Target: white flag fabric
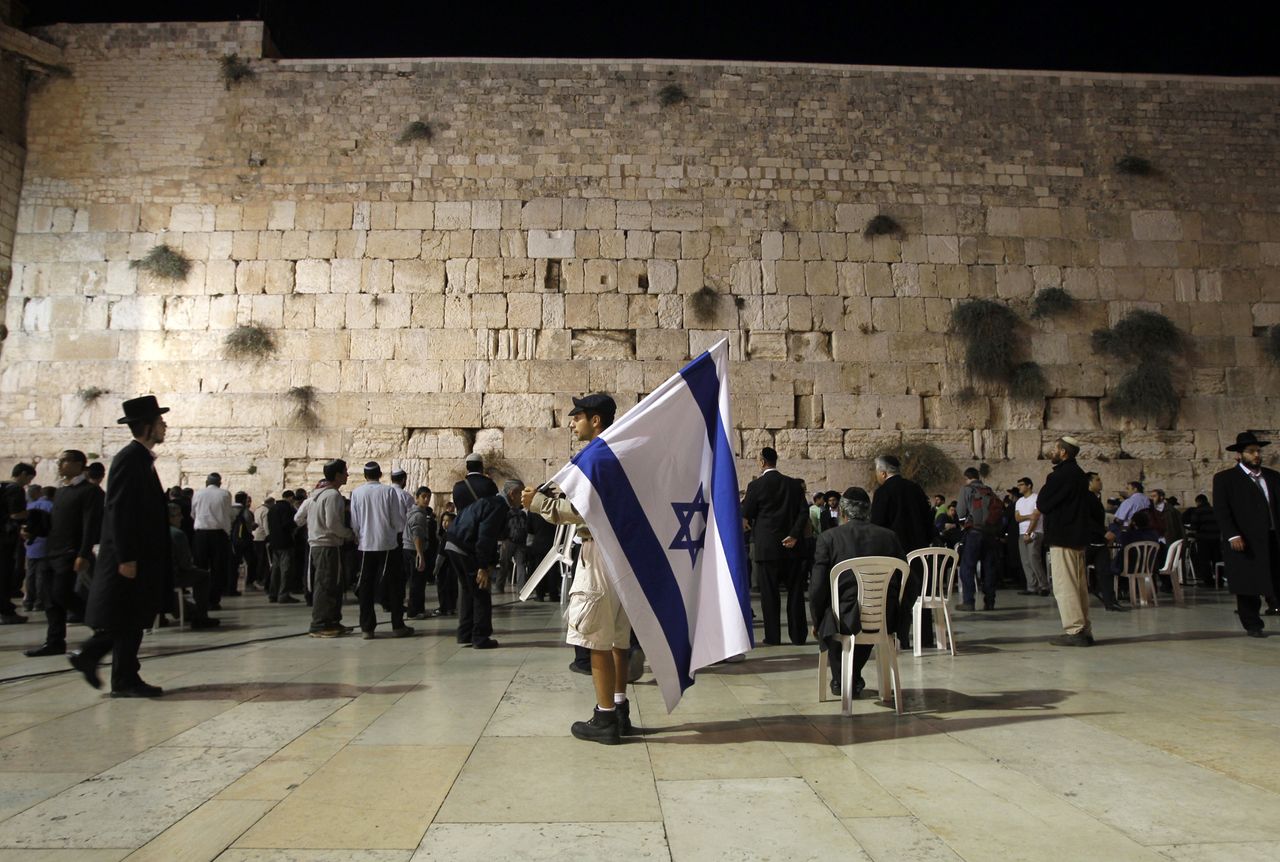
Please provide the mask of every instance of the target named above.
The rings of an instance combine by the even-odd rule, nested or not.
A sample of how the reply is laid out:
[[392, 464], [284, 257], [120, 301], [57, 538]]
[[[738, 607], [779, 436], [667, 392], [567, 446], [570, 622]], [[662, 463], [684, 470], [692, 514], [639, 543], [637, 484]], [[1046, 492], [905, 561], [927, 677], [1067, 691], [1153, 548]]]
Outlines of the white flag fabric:
[[748, 572], [734, 455], [729, 440], [730, 428], [727, 341], [721, 341], [656, 389], [577, 454], [553, 479], [586, 522], [605, 562], [606, 575], [616, 591], [656, 677], [669, 712], [675, 707], [697, 670], [751, 649], [752, 641]]

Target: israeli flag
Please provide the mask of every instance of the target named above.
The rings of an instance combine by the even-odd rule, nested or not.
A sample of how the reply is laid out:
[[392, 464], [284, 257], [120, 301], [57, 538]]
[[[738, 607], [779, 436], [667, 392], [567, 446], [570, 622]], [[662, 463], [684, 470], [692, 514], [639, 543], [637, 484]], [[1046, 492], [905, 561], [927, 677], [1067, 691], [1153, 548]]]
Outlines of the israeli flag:
[[669, 711], [675, 707], [697, 670], [749, 650], [752, 643], [748, 572], [734, 455], [729, 440], [730, 420], [727, 341], [720, 341], [655, 390], [576, 455], [554, 478], [591, 531], [616, 591], [656, 677]]

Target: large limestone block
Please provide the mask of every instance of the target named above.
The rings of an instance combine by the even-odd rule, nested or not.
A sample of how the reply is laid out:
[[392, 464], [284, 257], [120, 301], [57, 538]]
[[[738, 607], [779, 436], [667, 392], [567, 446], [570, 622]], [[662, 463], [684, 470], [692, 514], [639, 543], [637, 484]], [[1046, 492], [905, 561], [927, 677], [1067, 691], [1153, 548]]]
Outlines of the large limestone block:
[[652, 230], [652, 204], [648, 201], [617, 201], [617, 228], [623, 230]]
[[528, 256], [532, 258], [543, 258], [556, 259], [571, 258], [575, 256], [575, 230], [554, 230], [530, 229], [528, 233]]
[[490, 393], [484, 396], [482, 408], [482, 424], [487, 427], [513, 427], [546, 428], [554, 425], [553, 412], [553, 396], [546, 394], [512, 394]]
[[527, 229], [559, 230], [562, 226], [562, 201], [558, 198], [536, 198], [525, 203], [522, 209], [520, 227]]
[[651, 214], [652, 230], [692, 231], [701, 230], [703, 226], [703, 205], [701, 201], [658, 201], [653, 204]]
[[420, 257], [423, 247], [421, 230], [369, 230], [366, 242], [366, 255], [374, 258], [403, 259]]
[[823, 400], [823, 424], [825, 428], [848, 429], [875, 429], [880, 427], [880, 398], [876, 396], [836, 393], [825, 393]]
[[574, 330], [572, 342], [572, 356], [576, 359], [631, 359], [636, 357], [636, 339], [639, 334], [628, 331], [598, 330]]
[[881, 428], [887, 430], [897, 430], [921, 428], [923, 415], [922, 400], [918, 395], [890, 395], [880, 397], [880, 418]]

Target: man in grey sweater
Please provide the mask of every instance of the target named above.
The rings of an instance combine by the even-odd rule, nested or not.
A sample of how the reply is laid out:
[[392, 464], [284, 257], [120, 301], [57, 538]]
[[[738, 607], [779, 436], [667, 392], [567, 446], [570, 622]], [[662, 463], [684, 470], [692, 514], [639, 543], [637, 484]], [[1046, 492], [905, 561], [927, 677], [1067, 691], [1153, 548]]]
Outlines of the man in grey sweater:
[[297, 524], [306, 526], [310, 550], [311, 566], [314, 573], [312, 619], [309, 633], [311, 637], [326, 638], [338, 637], [350, 630], [341, 624], [342, 615], [341, 550], [344, 541], [353, 538], [354, 532], [345, 524], [346, 504], [339, 490], [349, 477], [345, 460], [337, 459], [324, 465], [324, 480], [304, 502], [294, 518]]

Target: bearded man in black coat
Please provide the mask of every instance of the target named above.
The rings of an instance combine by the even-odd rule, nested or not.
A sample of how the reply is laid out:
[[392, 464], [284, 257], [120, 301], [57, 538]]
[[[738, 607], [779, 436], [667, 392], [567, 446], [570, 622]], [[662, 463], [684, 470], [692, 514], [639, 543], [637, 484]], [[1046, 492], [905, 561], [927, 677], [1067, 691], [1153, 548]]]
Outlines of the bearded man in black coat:
[[[905, 554], [929, 546], [932, 542], [934, 525], [933, 521], [934, 509], [923, 489], [916, 483], [900, 475], [901, 461], [894, 455], [883, 455], [875, 459], [875, 472], [880, 485], [871, 503], [869, 519], [871, 524], [889, 529], [897, 536]], [[897, 632], [901, 649], [910, 649], [911, 630], [913, 623], [913, 608], [923, 588], [923, 564], [916, 560], [908, 574], [901, 598]], [[922, 646], [931, 648], [934, 644], [932, 610], [925, 609], [922, 613], [921, 630]]]
[[1260, 613], [1262, 597], [1267, 596], [1270, 604], [1280, 598], [1280, 544], [1277, 539], [1277, 531], [1280, 526], [1280, 473], [1262, 466], [1261, 449], [1270, 443], [1244, 431], [1227, 450], [1239, 454], [1238, 466], [1216, 473], [1213, 480], [1213, 502], [1223, 544], [1223, 558], [1228, 587], [1237, 598], [1237, 613], [1246, 634], [1252, 637], [1265, 637]]
[[89, 595], [85, 621], [95, 632], [79, 651], [68, 657], [71, 663], [95, 689], [101, 686], [96, 667], [107, 652], [112, 652], [111, 696], [115, 697], [156, 697], [163, 690], [140, 679], [138, 653], [143, 633], [161, 609], [171, 570], [166, 496], [155, 469], [153, 448], [164, 441], [167, 427], [162, 415], [169, 409], [160, 407], [154, 395], [124, 401], [124, 415], [117, 423], [128, 425], [134, 439], [115, 455], [108, 476], [99, 553]]

